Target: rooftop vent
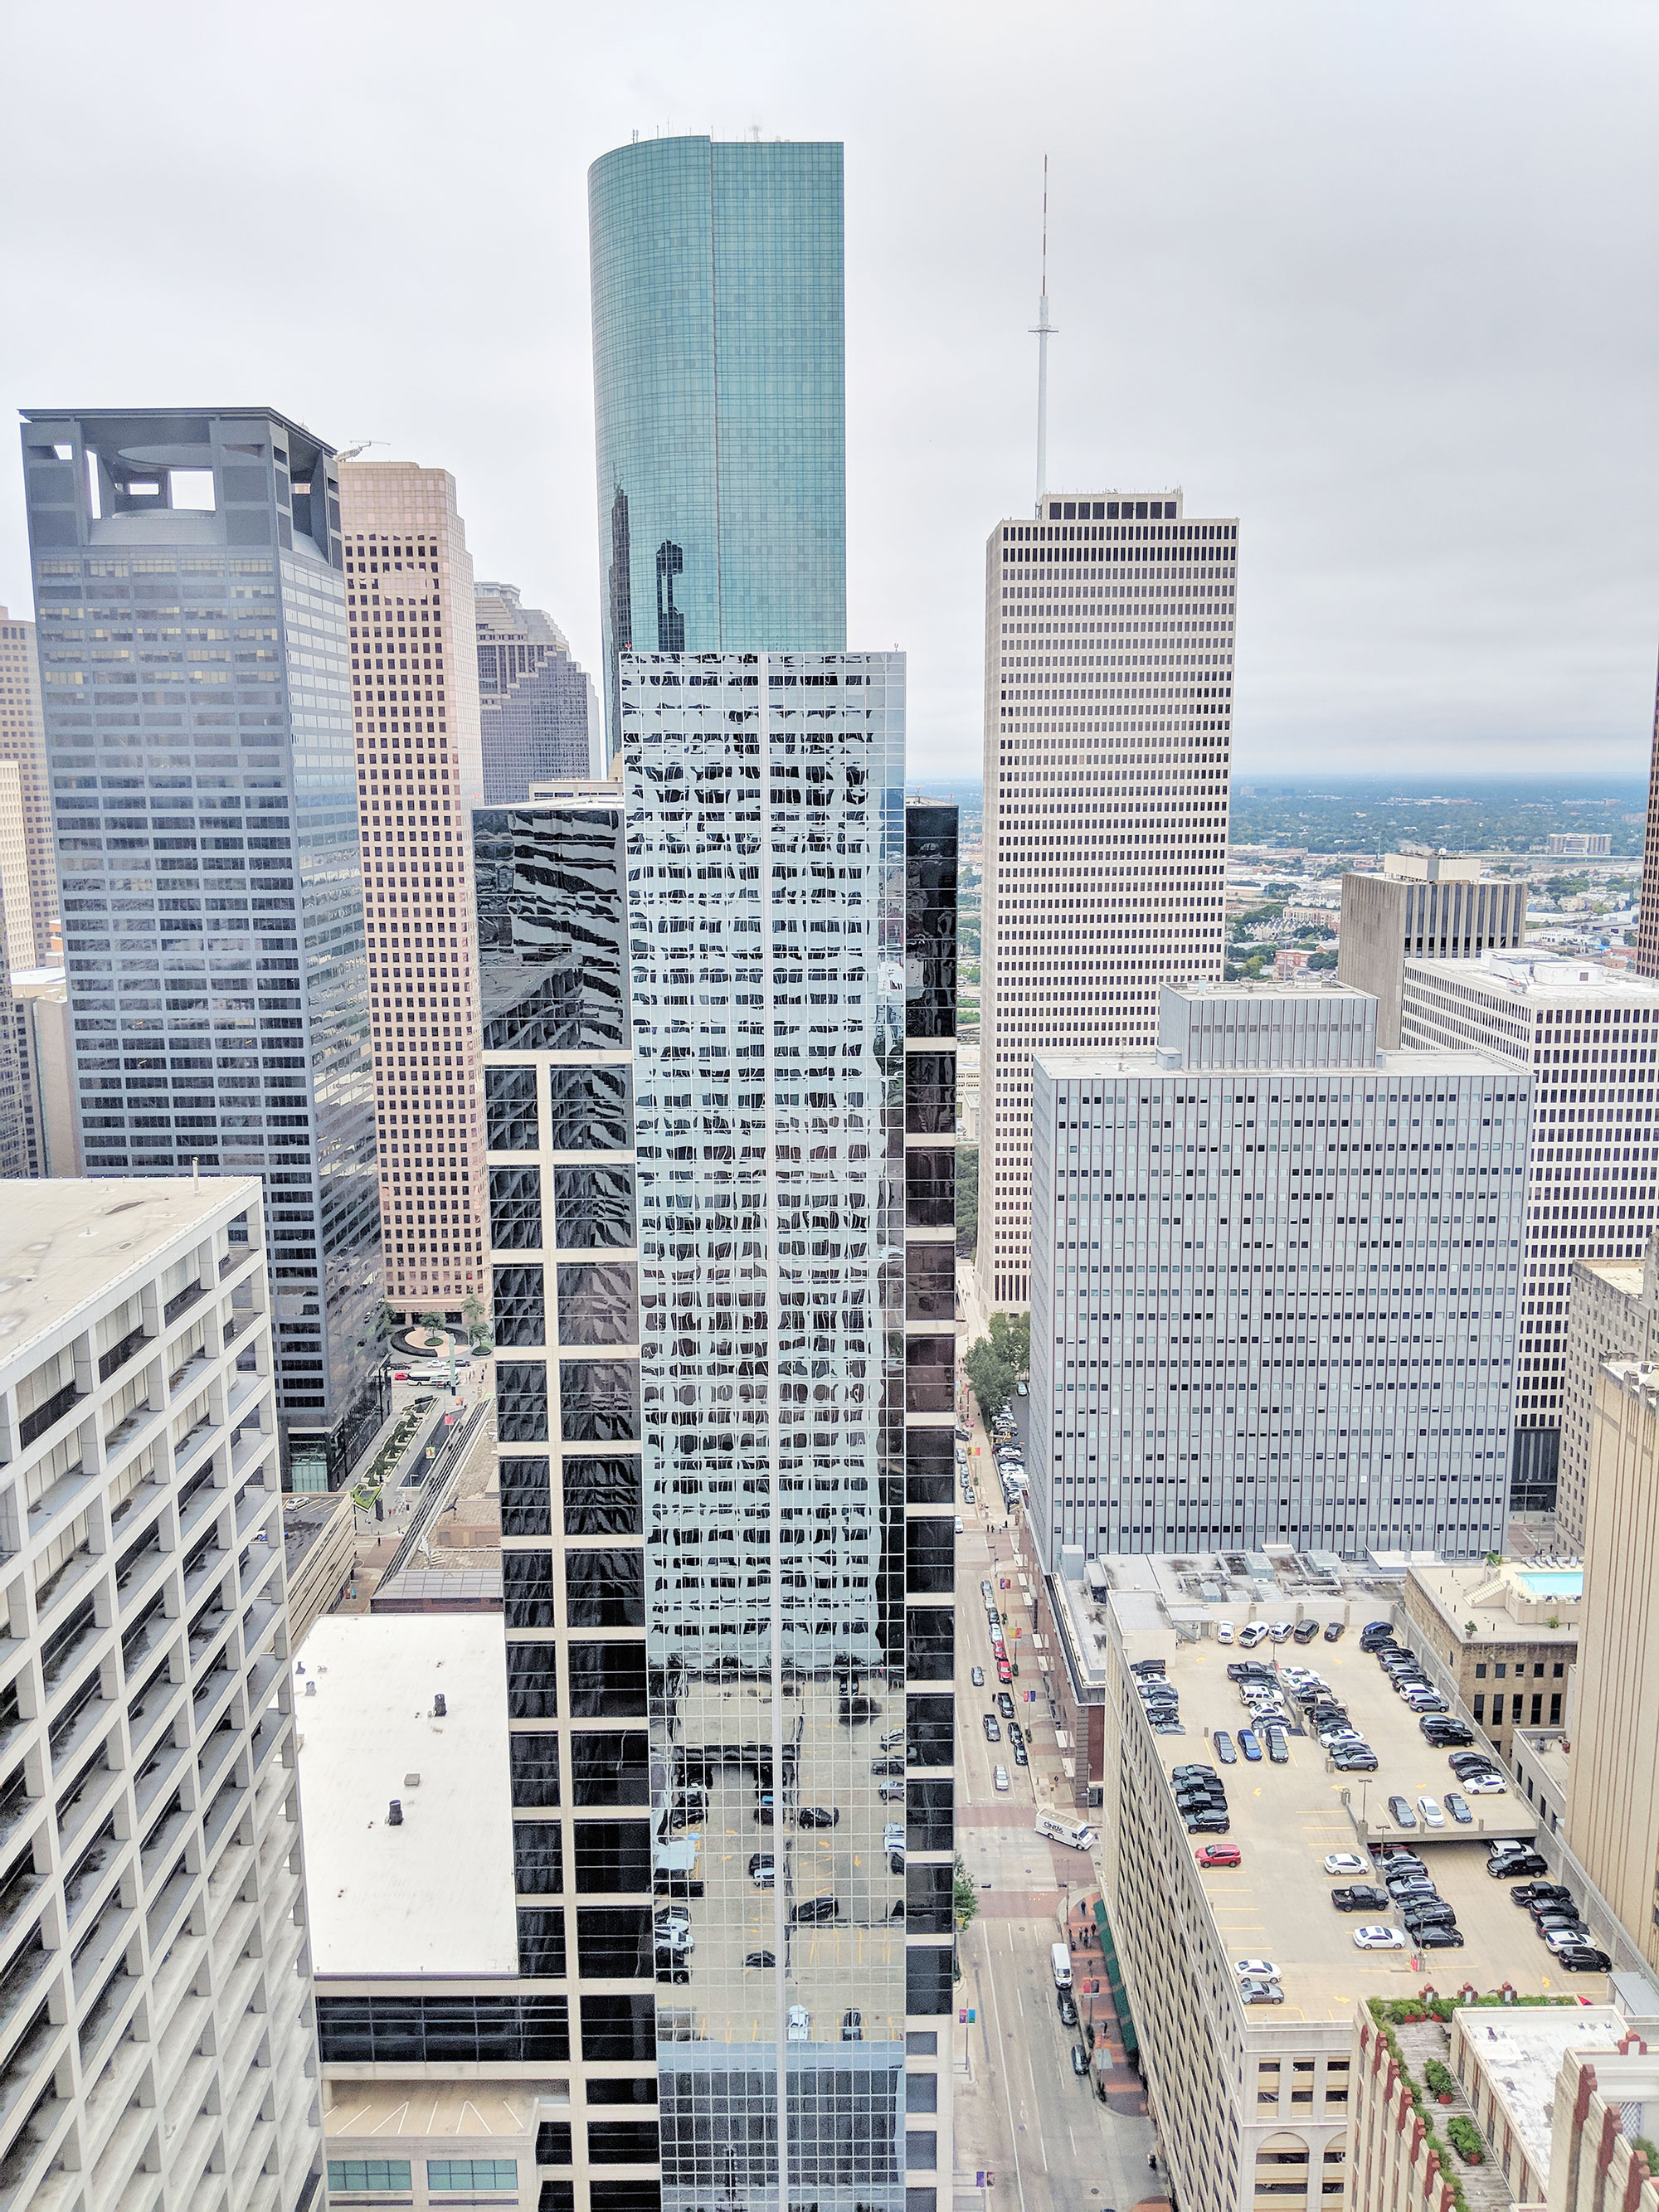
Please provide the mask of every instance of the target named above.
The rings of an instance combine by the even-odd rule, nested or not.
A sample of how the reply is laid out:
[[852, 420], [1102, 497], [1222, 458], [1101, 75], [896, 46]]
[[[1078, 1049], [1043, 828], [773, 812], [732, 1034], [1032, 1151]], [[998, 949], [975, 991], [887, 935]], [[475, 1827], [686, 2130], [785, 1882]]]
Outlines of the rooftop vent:
[[388, 1825], [394, 1826], [403, 1825], [404, 1818], [401, 1799], [394, 1798], [390, 1801], [388, 1817]]

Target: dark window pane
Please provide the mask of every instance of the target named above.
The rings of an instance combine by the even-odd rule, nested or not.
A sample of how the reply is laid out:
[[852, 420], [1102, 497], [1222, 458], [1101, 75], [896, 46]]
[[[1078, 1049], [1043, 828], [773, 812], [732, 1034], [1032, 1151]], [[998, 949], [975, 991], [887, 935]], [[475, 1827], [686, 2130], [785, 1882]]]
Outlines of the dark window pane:
[[[906, 2187], [904, 2212], [937, 2212], [937, 2190], [933, 2187], [917, 2185]], [[540, 2212], [562, 2212], [562, 2208], [543, 2206]]]
[[519, 1970], [521, 1974], [546, 1978], [563, 1978], [566, 1971], [565, 1916], [562, 1910], [520, 1907], [517, 1915]]
[[954, 1844], [954, 1806], [953, 1783], [948, 1780], [907, 1780], [905, 1809], [908, 1848], [917, 1850], [951, 1850]]
[[927, 2171], [937, 2166], [937, 2132], [930, 2130], [915, 2130], [907, 2133], [905, 2139], [904, 2164], [907, 2169]]
[[907, 857], [906, 933], [906, 1033], [914, 1038], [954, 1036], [957, 988], [957, 836], [954, 807], [908, 805], [905, 810]]
[[508, 1550], [502, 1553], [503, 1599], [507, 1628], [553, 1627], [556, 1625], [554, 1572], [550, 1552]]
[[331, 2063], [398, 2063], [453, 2061], [472, 2063], [568, 2061], [570, 2054], [568, 1996], [537, 1995], [445, 1998], [318, 1998], [319, 2046]]
[[907, 1638], [906, 1673], [912, 1680], [948, 1680], [953, 1678], [954, 1647], [954, 1614], [949, 1608], [911, 1607], [906, 1614]]
[[954, 1698], [931, 1694], [912, 1694], [907, 1698], [907, 1757], [911, 1765], [924, 1767], [951, 1767], [954, 1762], [953, 1719]]
[[574, 1717], [592, 1717], [644, 1716], [647, 1711], [646, 1648], [642, 1642], [608, 1643], [574, 1638], [569, 1643], [568, 1656], [571, 1710]]
[[[549, 2178], [541, 2180], [535, 2212], [574, 2212], [574, 2181]], [[544, 2124], [548, 2129], [562, 2128], [566, 2144], [565, 2162], [568, 2162], [572, 2154], [568, 2146], [571, 2132], [569, 2124]], [[935, 2212], [931, 2203], [925, 2208], [907, 2208], [907, 2212]]]
[[592, 1806], [647, 1804], [649, 1801], [648, 1739], [643, 1731], [580, 1731], [571, 1736], [574, 1803]]
[[579, 1971], [585, 1978], [650, 1978], [654, 1971], [654, 1938], [651, 1907], [580, 1907], [577, 1912]]
[[954, 1054], [917, 1053], [905, 1056], [905, 1127], [908, 1133], [953, 1135], [956, 1126], [956, 1058]]
[[906, 1253], [906, 1316], [908, 1320], [953, 1322], [956, 1310], [956, 1255], [952, 1244], [909, 1244]]
[[507, 1641], [508, 1717], [520, 1719], [557, 1717], [556, 1646], [551, 1644]]
[[636, 1456], [605, 1457], [566, 1455], [562, 1468], [564, 1526], [566, 1535], [641, 1534], [643, 1530], [643, 1493], [641, 1461]]
[[556, 1733], [514, 1731], [509, 1734], [509, 1759], [513, 1802], [516, 1805], [546, 1808], [560, 1805], [558, 1738]]
[[658, 2100], [658, 2086], [654, 2078], [633, 2078], [608, 2080], [592, 2078], [586, 2084], [586, 2101], [590, 2106], [646, 2105], [654, 2106]]
[[906, 1222], [908, 1228], [955, 1227], [955, 1154], [953, 1150], [915, 1148], [906, 1151]]
[[535, 2163], [538, 2166], [568, 2166], [573, 2163], [573, 2141], [571, 2123], [544, 2121], [538, 2125], [535, 2146]]
[[473, 823], [483, 1042], [486, 1051], [605, 1049], [627, 1044], [622, 829], [619, 810], [597, 809], [557, 812], [492, 807], [474, 811]]
[[594, 2179], [589, 2184], [589, 2212], [661, 2212], [661, 2189], [658, 2180], [604, 2180]]
[[514, 1832], [515, 1889], [525, 1894], [558, 1894], [563, 1890], [562, 1828], [556, 1821], [514, 1821]]
[[906, 1868], [906, 1929], [908, 1935], [948, 1934], [951, 1932], [953, 1869], [951, 1865], [919, 1864], [912, 1860]]
[[573, 1549], [566, 1553], [566, 1600], [568, 1625], [572, 1627], [645, 1626], [644, 1555], [641, 1548]]
[[543, 1243], [539, 1169], [535, 1167], [492, 1167], [489, 1170], [490, 1231], [492, 1246], [503, 1249], [540, 1249]]
[[654, 2121], [609, 2121], [588, 2123], [588, 2151], [590, 2164], [654, 2164], [659, 2157], [658, 2126]]
[[565, 1263], [558, 1268], [559, 1331], [561, 1342], [567, 1346], [631, 1344], [639, 1340], [639, 1327], [635, 1273], [633, 1263], [589, 1265]]
[[547, 1370], [545, 1363], [505, 1360], [496, 1362], [497, 1434], [501, 1442], [546, 1442], [550, 1437]]
[[556, 1242], [562, 1249], [632, 1246], [635, 1240], [632, 1168], [569, 1166], [553, 1169]]
[[938, 2109], [938, 2075], [931, 2073], [915, 2072], [906, 2074], [906, 2111], [911, 2112], [935, 2112]]
[[955, 1484], [951, 1431], [944, 1429], [911, 1427], [906, 1432], [907, 1502], [913, 1504], [949, 1504], [954, 1496]]
[[538, 1149], [536, 1070], [533, 1065], [523, 1066], [488, 1066], [484, 1071], [488, 1150], [531, 1152]]
[[629, 1149], [632, 1142], [629, 1071], [625, 1066], [598, 1065], [586, 1067], [555, 1066], [550, 1070], [550, 1100], [549, 1146], [554, 1152]]
[[579, 1820], [574, 1825], [574, 1887], [578, 1893], [635, 1893], [649, 1889], [652, 1881], [651, 1832], [647, 1821]]
[[953, 1336], [906, 1338], [906, 1410], [912, 1413], [950, 1413], [954, 1404], [954, 1366], [955, 1340]]
[[497, 1346], [542, 1346], [547, 1342], [543, 1268], [538, 1265], [512, 1264], [496, 1267], [493, 1272], [493, 1301], [495, 1338]]
[[605, 2061], [654, 2060], [656, 2057], [655, 2005], [653, 1996], [583, 1995], [580, 2002], [581, 2051], [585, 2059]]
[[906, 2014], [924, 2015], [948, 2012], [952, 2003], [952, 1954], [948, 1945], [928, 1948], [908, 1947], [906, 1953]]
[[550, 1488], [550, 1462], [546, 1455], [520, 1457], [501, 1456], [497, 1461], [502, 1535], [532, 1536], [551, 1534], [551, 1505]]
[[954, 1538], [953, 1520], [942, 1516], [910, 1519], [906, 1525], [907, 1590], [917, 1594], [945, 1592], [954, 1589]]
[[562, 1361], [560, 1379], [562, 1435], [565, 1442], [613, 1442], [640, 1438], [639, 1370], [636, 1362]]

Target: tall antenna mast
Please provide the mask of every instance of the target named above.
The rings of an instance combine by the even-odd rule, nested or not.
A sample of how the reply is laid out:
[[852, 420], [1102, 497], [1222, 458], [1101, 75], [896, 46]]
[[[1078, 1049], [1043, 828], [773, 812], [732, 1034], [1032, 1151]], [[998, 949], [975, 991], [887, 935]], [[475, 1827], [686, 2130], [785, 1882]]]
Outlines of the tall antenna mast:
[[1048, 159], [1045, 153], [1043, 162], [1042, 240], [1042, 274], [1038, 324], [1031, 328], [1039, 339], [1037, 421], [1036, 512], [1040, 519], [1043, 495], [1046, 490], [1046, 465], [1048, 393], [1048, 348], [1049, 337], [1058, 333], [1049, 319], [1047, 273], [1048, 179]]

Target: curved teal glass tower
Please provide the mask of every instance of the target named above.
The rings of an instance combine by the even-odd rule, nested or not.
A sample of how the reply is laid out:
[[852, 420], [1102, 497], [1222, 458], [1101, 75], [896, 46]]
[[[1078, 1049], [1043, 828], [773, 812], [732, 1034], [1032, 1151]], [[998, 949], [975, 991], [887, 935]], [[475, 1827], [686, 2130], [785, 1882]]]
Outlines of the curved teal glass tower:
[[627, 653], [846, 649], [843, 155], [840, 143], [716, 143], [706, 137], [671, 137], [619, 147], [594, 163], [588, 177], [606, 721], [611, 753], [618, 743], [617, 655]]

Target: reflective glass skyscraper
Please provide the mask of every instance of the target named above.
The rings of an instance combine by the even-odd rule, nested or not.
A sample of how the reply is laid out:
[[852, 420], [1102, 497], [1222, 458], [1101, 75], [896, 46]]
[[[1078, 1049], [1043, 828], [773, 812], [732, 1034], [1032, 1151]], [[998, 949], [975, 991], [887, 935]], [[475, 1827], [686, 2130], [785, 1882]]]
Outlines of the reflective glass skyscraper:
[[350, 681], [337, 470], [331, 447], [266, 407], [210, 410], [27, 410], [21, 430], [80, 1118], [88, 1175], [258, 1170], [264, 1179], [286, 1476], [300, 1487], [337, 1486], [385, 1414], [380, 1243]]
[[591, 168], [589, 192], [606, 726], [611, 753], [619, 744], [617, 655], [630, 651], [843, 650], [846, 643], [842, 149], [838, 143], [716, 143], [706, 137], [665, 137], [613, 149]]

